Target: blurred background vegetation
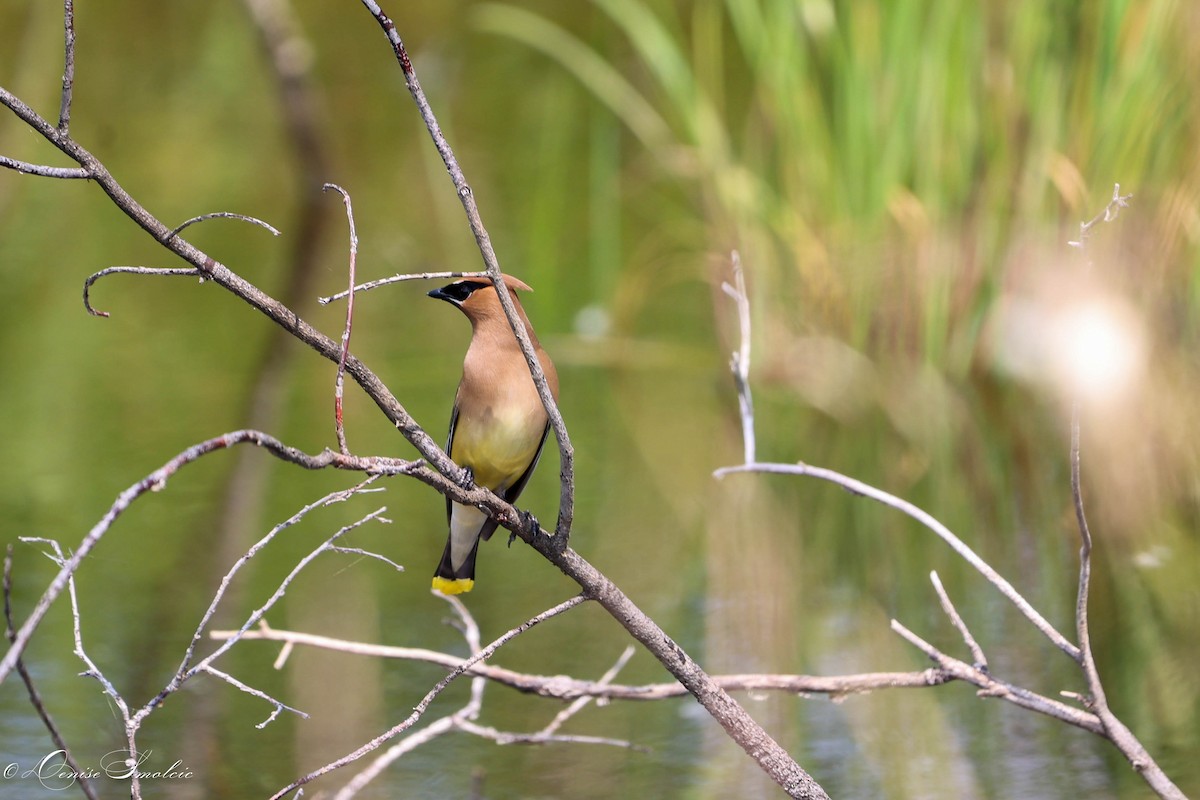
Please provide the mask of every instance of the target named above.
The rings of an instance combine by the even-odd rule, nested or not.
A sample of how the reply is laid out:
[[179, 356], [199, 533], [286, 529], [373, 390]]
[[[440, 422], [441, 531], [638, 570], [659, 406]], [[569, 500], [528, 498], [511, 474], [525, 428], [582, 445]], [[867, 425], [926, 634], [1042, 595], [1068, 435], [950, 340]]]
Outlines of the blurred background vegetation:
[[[815, 481], [742, 475], [715, 482], [710, 471], [742, 457], [736, 401], [726, 367], [737, 324], [719, 287], [739, 249], [752, 293], [759, 458], [828, 465], [923, 505], [990, 561], [1063, 631], [1071, 631], [1077, 556], [1066, 461], [1069, 400], [1083, 392], [1083, 470], [1096, 547], [1092, 637], [1112, 705], [1185, 792], [1200, 793], [1200, 575], [1197, 322], [1200, 309], [1199, 9], [1170, 0], [982, 3], [803, 0], [512, 0], [388, 5], [428, 95], [474, 189], [503, 266], [537, 289], [524, 302], [563, 379], [563, 410], [576, 446], [580, 497], [573, 543], [712, 671], [839, 673], [923, 668], [923, 659], [886, 630], [892, 616], [953, 653], [962, 651], [927, 582], [936, 568], [989, 656], [994, 675], [1045, 693], [1083, 689], [1072, 666], [931, 535], [901, 517]], [[428, 269], [476, 269], [480, 258], [381, 31], [358, 2], [296, 1], [296, 22], [307, 43], [288, 52], [311, 70], [317, 138], [299, 153], [251, 2], [80, 3], [73, 135], [167, 225], [216, 209], [256, 215], [283, 229], [282, 240], [239, 222], [210, 221], [187, 232], [196, 244], [336, 336], [343, 309], [314, 301], [343, 287], [347, 244], [340, 202], [314, 188], [329, 179], [354, 195], [361, 279]], [[275, 336], [270, 324], [212, 286], [185, 279], [106, 278], [92, 292], [107, 321], [84, 314], [78, 294], [87, 274], [113, 264], [177, 266], [91, 184], [0, 173], [0, 330], [3, 541], [36, 534], [75, 544], [121, 491], [191, 443], [252, 423], [310, 452], [332, 444], [332, 365]], [[845, 699], [745, 698], [752, 712], [838, 798], [1142, 798], [1148, 791], [1111, 747], [1087, 734], [949, 686]], [[137, 504], [107, 536], [78, 576], [88, 650], [132, 701], [143, 702], [167, 680], [220, 577], [255, 537], [350, 476], [301, 473], [254, 453], [210, 455]], [[271, 709], [217, 681], [199, 681], [152, 718], [141, 740], [162, 768], [179, 758], [196, 777], [151, 785], [153, 797], [256, 797], [349, 750], [400, 719], [438, 677], [439, 669], [299, 651], [277, 672], [271, 646], [244, 643], [222, 668], [312, 715], [253, 728]], [[692, 702], [611, 705], [577, 717], [571, 731], [630, 738], [654, 753], [576, 746], [507, 749], [459, 735], [404, 757], [369, 797], [769, 797], [775, 790]], [[393, 524], [355, 533], [352, 541], [407, 565], [400, 577], [375, 561], [328, 556], [309, 569], [269, 620], [273, 626], [394, 644], [463, 649], [427, 582], [445, 534], [442, 500], [413, 482], [391, 481], [385, 493], [317, 513], [257, 559], [221, 617], [232, 625], [265, 598], [298, 557], [355, 516], [386, 503]], [[442, 436], [469, 331], [461, 318], [410, 284], [360, 296], [353, 346], [432, 434]], [[60, 602], [27, 658], [83, 765], [122, 745], [116, 717], [70, 653], [70, 617]], [[0, 83], [52, 118], [61, 78], [61, 10], [55, 3], [0, 0]], [[481, 554], [478, 588], [467, 599], [489, 639], [572, 593], [572, 585], [527, 550], [493, 543]], [[624, 633], [589, 607], [529, 632], [495, 661], [540, 673], [597, 677], [625, 646]], [[0, 762], [30, 765], [51, 748], [16, 681], [0, 690]], [[412, 450], [352, 388], [347, 433], [356, 453], [407, 456]], [[538, 729], [558, 708], [492, 687], [482, 721], [510, 730]], [[15, 546], [15, 603], [27, 610], [54, 570], [32, 545]], [[0, 119], [0, 154], [46, 164], [63, 159], [6, 113]], [[1121, 183], [1133, 206], [1093, 233], [1085, 255], [1067, 245]], [[542, 519], [554, 519], [555, 472], [551, 453], [524, 500]], [[664, 679], [657, 663], [640, 653], [621, 676], [629, 683]], [[465, 683], [434, 709], [461, 705]]]

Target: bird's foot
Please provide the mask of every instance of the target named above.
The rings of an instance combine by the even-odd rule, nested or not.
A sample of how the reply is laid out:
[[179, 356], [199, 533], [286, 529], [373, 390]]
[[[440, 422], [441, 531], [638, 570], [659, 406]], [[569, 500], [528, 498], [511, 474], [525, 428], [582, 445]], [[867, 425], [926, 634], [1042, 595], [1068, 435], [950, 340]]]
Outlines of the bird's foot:
[[[518, 529], [529, 531], [530, 535], [535, 535], [540, 529], [540, 523], [533, 514], [525, 510], [518, 510], [518, 515], [520, 522]], [[519, 537], [516, 530], [510, 532], [508, 543], [510, 547], [514, 540]]]
[[462, 470], [461, 477], [456, 481], [458, 486], [465, 490], [473, 489], [475, 484], [473, 471], [471, 467], [464, 467]]

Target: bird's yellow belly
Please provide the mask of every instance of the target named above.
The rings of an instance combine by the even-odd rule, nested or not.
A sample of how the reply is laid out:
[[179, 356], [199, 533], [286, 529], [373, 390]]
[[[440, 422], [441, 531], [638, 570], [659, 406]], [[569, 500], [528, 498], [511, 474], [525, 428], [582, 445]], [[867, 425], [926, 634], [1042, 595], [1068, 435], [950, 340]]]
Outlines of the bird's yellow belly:
[[456, 432], [451, 457], [458, 465], [471, 468], [476, 483], [495, 491], [507, 488], [528, 468], [537, 450], [545, 424], [544, 420], [530, 419], [529, 415], [520, 415], [509, 419], [494, 417], [485, 421], [471, 421], [460, 419]]

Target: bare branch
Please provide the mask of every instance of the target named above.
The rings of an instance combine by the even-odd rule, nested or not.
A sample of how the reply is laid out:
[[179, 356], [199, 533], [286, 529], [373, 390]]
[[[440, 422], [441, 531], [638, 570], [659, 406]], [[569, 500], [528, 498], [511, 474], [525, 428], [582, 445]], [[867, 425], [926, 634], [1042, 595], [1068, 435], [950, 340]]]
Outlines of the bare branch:
[[[1087, 714], [1057, 701], [994, 679], [988, 674], [985, 656], [950, 600], [935, 572], [930, 575], [943, 607], [975, 658], [974, 667], [945, 655], [896, 621], [891, 624], [894, 630], [927, 654], [949, 678], [968, 681], [979, 687], [981, 696], [996, 696], [1092, 731], [1111, 740], [1159, 795], [1173, 800], [1184, 797], [1130, 732], [1109, 710], [1094, 662], [1087, 625], [1087, 606], [1092, 538], [1084, 513], [1079, 472], [1079, 403], [1072, 408], [1071, 486], [1082, 543], [1079, 587], [1076, 609], [1076, 629], [1079, 645], [1072, 644], [1029, 604], [1016, 589], [939, 521], [917, 506], [855, 479], [831, 470], [802, 464], [759, 463], [753, 460], [753, 411], [744, 369], [748, 362], [749, 314], [744, 288], [724, 285], [723, 290], [736, 300], [742, 328], [742, 349], [735, 353], [731, 365], [738, 391], [745, 442], [746, 464], [720, 468], [713, 474], [719, 478], [735, 472], [762, 472], [814, 477], [835, 483], [854, 494], [870, 498], [910, 516], [937, 534], [1013, 603], [1052, 642], [1081, 665], [1091, 696], [1079, 698], [1096, 714]], [[1108, 205], [1097, 217], [1081, 225], [1080, 239], [1069, 244], [1083, 250], [1090, 231], [1097, 223], [1114, 219], [1121, 208], [1125, 208], [1130, 195], [1121, 195], [1118, 184]], [[740, 276], [739, 263], [734, 257], [735, 276]]]
[[337, 184], [325, 183], [322, 191], [336, 191], [341, 195], [345, 208], [349, 230], [349, 257], [348, 278], [349, 286], [345, 322], [341, 339], [341, 349], [337, 367], [335, 386], [335, 418], [336, 436], [340, 451], [344, 454], [349, 454], [344, 428], [343, 405], [344, 378], [346, 361], [348, 357], [354, 310], [354, 290], [356, 275], [356, 261], [358, 242], [350, 195]]
[[970, 632], [968, 628], [950, 599], [936, 571], [931, 571], [930, 579], [939, 597], [942, 607], [954, 626], [960, 633], [974, 660], [974, 666], [985, 673], [988, 669], [987, 660], [981, 648]]
[[[90, 657], [83, 646], [81, 619], [73, 574], [68, 580], [67, 585], [73, 621], [74, 653], [84, 664], [86, 668], [82, 675], [96, 679], [120, 711], [123, 721], [127, 724], [130, 718], [128, 704], [95, 662]], [[49, 546], [54, 553], [43, 553], [62, 569], [67, 561], [60, 544], [56, 540], [40, 537], [21, 537], [20, 541], [31, 544], [44, 544]]]
[[336, 300], [349, 296], [351, 292], [359, 293], [395, 283], [415, 280], [448, 279], [491, 277], [488, 272], [468, 272], [442, 271], [444, 272], [432, 272], [399, 274], [357, 285], [350, 290], [339, 292], [329, 296], [318, 298], [318, 304], [327, 305]]
[[744, 464], [750, 465], [756, 463], [756, 439], [754, 427], [754, 411], [749, 376], [751, 349], [751, 315], [743, 268], [738, 250], [731, 253], [731, 258], [734, 275], [734, 284], [722, 283], [722, 290], [734, 300], [738, 312], [740, 335], [739, 349], [733, 352], [730, 364], [738, 397], [743, 430]]
[[537, 745], [557, 743], [595, 744], [621, 747], [644, 753], [652, 752], [650, 748], [632, 743], [626, 740], [586, 735], [566, 735], [549, 733], [542, 731], [530, 734], [524, 734], [502, 731], [490, 726], [483, 726], [464, 720], [456, 721], [455, 727], [465, 732], [491, 740], [501, 745], [523, 744], [528, 745]]
[[435, 685], [415, 707], [412, 713], [405, 720], [351, 753], [300, 778], [272, 795], [271, 800], [277, 800], [289, 794], [294, 790], [325, 774], [355, 761], [409, 728], [418, 721], [435, 698], [456, 679], [467, 672], [471, 666], [490, 657], [494, 652], [517, 636], [536, 625], [573, 608], [588, 599], [583, 595], [578, 595], [534, 617], [504, 634], [466, 660]]
[[[190, 668], [195, 649], [237, 573], [281, 532], [297, 524], [312, 511], [347, 499], [364, 491], [377, 477], [373, 475], [350, 489], [332, 493], [302, 508], [286, 520], [273, 528], [240, 557], [223, 577], [213, 598], [198, 624], [175, 675], [154, 703], [158, 703], [185, 680]], [[239, 631], [231, 632], [224, 638], [229, 644], [221, 649], [226, 650], [243, 634], [257, 622], [262, 621], [264, 615], [260, 614], [257, 620], [252, 618]], [[373, 516], [379, 518], [377, 511]], [[366, 518], [359, 521], [366, 522]]]
[[232, 219], [253, 224], [266, 229], [275, 236], [281, 236], [280, 231], [265, 221], [251, 216], [230, 212], [212, 212], [191, 218], [169, 231], [168, 238], [172, 238], [193, 224], [213, 219]]
[[213, 667], [209, 663], [197, 667], [197, 670], [214, 676], [228, 683], [241, 691], [261, 699], [273, 705], [275, 709], [267, 719], [255, 725], [256, 729], [262, 729], [276, 719], [281, 711], [289, 711], [305, 719], [310, 716], [306, 713], [296, 709], [281, 702], [261, 691], [244, 683], [229, 675]]
[[[1132, 732], [1110, 709], [1095, 661], [1091, 643], [1088, 607], [1093, 539], [1086, 516], [1082, 493], [1080, 446], [1081, 415], [1079, 397], [1072, 404], [1070, 427], [1071, 435], [1070, 449], [1071, 491], [1081, 541], [1079, 578], [1076, 602], [1076, 632], [1080, 648], [1078, 659], [1089, 694], [1082, 700], [1098, 716], [1103, 728], [1103, 735], [1114, 744], [1135, 770], [1159, 796], [1171, 800], [1184, 800], [1185, 796], [1163, 771]], [[1098, 223], [1114, 221], [1122, 208], [1127, 208], [1131, 195], [1120, 195], [1120, 185], [1115, 183], [1111, 200], [1099, 214], [1089, 221], [1081, 224], [1079, 239], [1068, 243], [1081, 251], [1089, 267], [1092, 261], [1086, 249], [1089, 233]]]
[[[350, 800], [368, 785], [396, 760], [414, 749], [458, 728], [459, 723], [476, 719], [482, 707], [482, 697], [485, 681], [476, 675], [471, 681], [470, 697], [466, 705], [457, 711], [439, 719], [422, 729], [402, 738], [377, 757], [365, 768], [351, 779], [335, 796], [335, 800]], [[459, 620], [454, 625], [463, 635], [471, 654], [477, 654], [482, 647], [479, 627], [466, 605], [457, 597], [434, 592], [433, 594], [449, 604]]]
[[[776, 691], [800, 695], [826, 694], [838, 697], [884, 689], [903, 688], [922, 688], [943, 684], [953, 678], [937, 669], [912, 672], [883, 672], [827, 677], [823, 676], [772, 674], [738, 674], [710, 676], [724, 691]], [[679, 682], [630, 685], [576, 679], [560, 675], [537, 675], [519, 672], [490, 664], [475, 664], [468, 669], [469, 675], [482, 677], [525, 693], [563, 701], [572, 701], [582, 698], [605, 700], [652, 701], [688, 696], [689, 690]], [[358, 642], [307, 633], [271, 628], [261, 624], [258, 629], [246, 631], [241, 639], [281, 642], [287, 650], [296, 645], [308, 646], [364, 656], [418, 661], [436, 664], [452, 669], [462, 666], [466, 659], [451, 654], [420, 648], [410, 648]], [[235, 635], [237, 631], [215, 630], [209, 634], [212, 639], [222, 640]]]
[[[580, 584], [587, 596], [595, 599], [670, 670], [758, 763], [794, 797], [826, 797], [823, 791], [763, 729], [613, 583], [567, 546], [574, 508], [573, 452], [565, 425], [552, 398], [506, 288], [501, 282], [496, 288], [537, 385], [558, 440], [560, 455], [560, 511], [553, 538], [494, 494], [475, 486], [416, 422], [377, 376], [351, 355], [345, 369], [425, 459], [400, 466], [381, 459], [364, 460], [327, 452], [316, 458], [300, 453], [293, 461], [309, 468], [329, 466], [390, 474], [408, 474], [435, 487], [456, 501], [478, 506]], [[16, 97], [0, 87], [0, 103], [8, 107], [31, 128], [81, 166], [118, 207], [161, 244], [327, 358], [336, 362], [341, 356], [339, 345], [299, 317], [296, 313], [166, 227], [130, 195], [95, 156], [46, 121]], [[493, 281], [499, 281], [500, 268], [480, 220], [474, 198], [430, 111], [394, 25], [372, 0], [365, 2], [389, 38], [412, 94], [447, 167]], [[48, 588], [0, 664], [0, 681], [6, 676], [53, 599], [60, 594], [69, 575], [112, 522], [111, 513], [94, 528]], [[113, 507], [123, 507], [146, 488], [135, 488]], [[248, 440], [265, 447], [271, 437], [255, 432]]]
[[92, 176], [84, 169], [80, 168], [58, 167], [34, 164], [0, 155], [0, 166], [22, 173], [43, 177], [61, 179], [88, 179]]
[[[80, 675], [97, 680], [120, 714], [125, 732], [130, 762], [136, 764], [137, 758], [136, 724], [132, 722], [128, 704], [124, 698], [87, 653], [83, 645], [81, 616], [78, 603], [73, 573], [67, 581], [73, 624], [74, 653], [85, 664], [86, 670]], [[65, 566], [66, 560], [60, 545], [56, 540], [37, 537], [22, 537], [21, 541], [28, 543], [40, 543], [48, 545], [54, 553], [43, 553], [61, 568]], [[140, 798], [140, 776], [135, 773], [130, 776], [130, 793], [132, 798]]]
[[813, 477], [839, 485], [854, 494], [868, 498], [901, 512], [919, 522], [940, 537], [962, 558], [969, 563], [1017, 607], [1026, 618], [1054, 644], [1073, 659], [1078, 660], [1079, 649], [1054, 628], [1009, 582], [944, 525], [929, 513], [909, 502], [855, 479], [829, 469], [802, 464], [761, 463], [720, 468], [715, 473], [717, 477], [740, 472], [759, 472]]
[[567, 545], [573, 520], [574, 500], [574, 455], [567, 428], [552, 394], [527, 332], [517, 313], [508, 289], [502, 279], [502, 271], [487, 232], [480, 217], [474, 195], [435, 116], [421, 87], [406, 49], [392, 20], [386, 16], [375, 0], [361, 0], [383, 30], [393, 49], [411, 95], [450, 176], [481, 254], [488, 275], [492, 280], [509, 323], [520, 346], [555, 434], [560, 453], [560, 504], [555, 536], [561, 538], [560, 548]]
[[794, 464], [765, 463], [753, 461], [755, 433], [752, 398], [748, 383], [748, 374], [751, 318], [740, 259], [735, 251], [733, 258], [736, 286], [722, 285], [726, 292], [736, 300], [741, 332], [741, 346], [730, 363], [738, 391], [746, 462], [740, 465], [719, 468], [712, 473], [719, 479], [733, 473], [758, 472], [814, 477], [834, 483], [856, 495], [867, 497], [907, 515], [931, 530], [977, 570], [1020, 610], [1048, 639], [1074, 659], [1078, 660], [1079, 649], [1054, 628], [1012, 585], [943, 524], [926, 511], [898, 497], [833, 470], [800, 463]]
[[[149, 491], [161, 491], [169, 478], [184, 466], [210, 453], [243, 443], [252, 443], [277, 457], [308, 469], [331, 467], [360, 471], [372, 474], [409, 474], [431, 484], [445, 484], [446, 490], [476, 503], [492, 493], [477, 489], [466, 491], [446, 480], [419, 461], [402, 461], [397, 459], [349, 457], [327, 450], [313, 456], [288, 446], [261, 432], [242, 430], [223, 435], [190, 447], [170, 460], [160, 468], [131, 486], [119, 495], [108, 511], [83, 539], [70, 558], [66, 560], [17, 633], [0, 664], [0, 683], [7, 677], [51, 605], [60, 595], [82, 561], [122, 513], [139, 497]], [[517, 514], [509, 505], [510, 513]]]
[[1088, 238], [1095, 226], [1102, 222], [1109, 222], [1116, 219], [1121, 209], [1128, 207], [1128, 202], [1133, 196], [1132, 194], [1120, 195], [1120, 183], [1115, 183], [1112, 196], [1108, 204], [1093, 219], [1080, 223], [1080, 231], [1078, 239], [1069, 241], [1067, 245], [1085, 251]]
[[[237, 634], [227, 639], [215, 650], [191, 668], [185, 668], [184, 664], [163, 690], [137, 714], [138, 719], [147, 715], [182, 684], [197, 672], [208, 670], [213, 662], [230, 649], [244, 633], [263, 619], [265, 615], [284, 595], [292, 582], [304, 568], [322, 553], [332, 550], [336, 541], [345, 534], [379, 517], [385, 509], [379, 508], [347, 526], [343, 527], [307, 555], [300, 559], [267, 600], [249, 615]], [[213, 601], [193, 640], [193, 645], [200, 636], [220, 597]], [[276, 528], [259, 542], [259, 546], [264, 546], [283, 526]], [[240, 561], [235, 570], [245, 561]], [[252, 552], [246, 558], [252, 557]]]
[[[580, 697], [560, 712], [544, 727], [540, 733], [546, 735], [552, 735], [567, 721], [591, 702], [592, 697]], [[596, 684], [600, 686], [609, 686], [620, 671], [632, 657], [635, 651], [632, 646], [628, 646], [614, 664], [601, 677]]]
[[75, 64], [75, 33], [73, 0], [64, 0], [64, 71], [62, 79], [62, 87], [59, 119], [57, 128], [60, 133], [67, 135], [69, 131], [71, 108], [73, 92]]
[[1102, 734], [1104, 729], [1095, 715], [1033, 692], [1012, 685], [997, 679], [988, 672], [945, 654], [897, 621], [892, 619], [891, 629], [926, 654], [939, 668], [944, 670], [955, 679], [971, 683], [981, 690], [977, 693], [982, 697], [997, 697], [1022, 707], [1027, 708], [1095, 733]]
[[[98, 800], [95, 790], [87, 776], [77, 762], [45, 705], [31, 675], [21, 660], [17, 660], [16, 669], [26, 687], [32, 706], [45, 726], [58, 751], [62, 753], [64, 761], [79, 784], [80, 789], [89, 800]], [[3, 568], [3, 597], [6, 637], [11, 643], [15, 637], [11, 600], [11, 574], [13, 559], [13, 544], [7, 545]]]
[[101, 278], [111, 274], [132, 274], [170, 276], [200, 276], [202, 282], [204, 280], [203, 273], [195, 268], [156, 268], [132, 266], [114, 266], [99, 271], [89, 276], [85, 281], [83, 291], [83, 302], [88, 313], [94, 316], [105, 318], [110, 316], [109, 312], [98, 310], [91, 305], [90, 298], [90, 290], [92, 285]]

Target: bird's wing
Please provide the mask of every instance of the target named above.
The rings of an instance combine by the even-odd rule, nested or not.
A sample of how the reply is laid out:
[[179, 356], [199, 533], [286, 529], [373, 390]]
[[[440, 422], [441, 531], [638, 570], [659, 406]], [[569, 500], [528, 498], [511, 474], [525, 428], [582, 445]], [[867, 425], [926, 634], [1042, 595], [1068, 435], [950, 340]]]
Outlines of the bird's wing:
[[[501, 496], [510, 504], [514, 504], [523, 490], [539, 461], [550, 427], [548, 423], [543, 432], [537, 448], [529, 464], [524, 471], [509, 488], [505, 490]], [[488, 540], [497, 527], [496, 521], [489, 518], [481, 531], [481, 535], [484, 540]]]
[[[459, 417], [459, 405], [457, 395], [456, 396], [450, 420], [447, 440], [445, 448], [447, 455], [453, 458], [452, 452], [456, 428]], [[447, 521], [449, 525], [451, 521], [453, 504], [449, 496], [447, 496], [446, 501]]]

